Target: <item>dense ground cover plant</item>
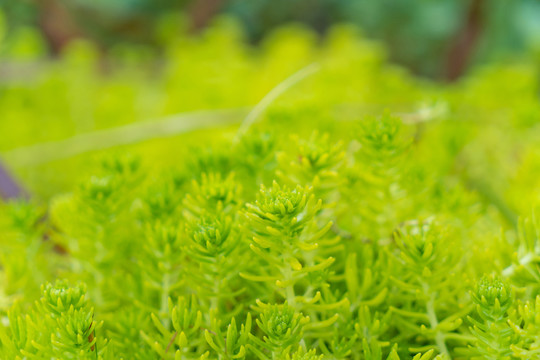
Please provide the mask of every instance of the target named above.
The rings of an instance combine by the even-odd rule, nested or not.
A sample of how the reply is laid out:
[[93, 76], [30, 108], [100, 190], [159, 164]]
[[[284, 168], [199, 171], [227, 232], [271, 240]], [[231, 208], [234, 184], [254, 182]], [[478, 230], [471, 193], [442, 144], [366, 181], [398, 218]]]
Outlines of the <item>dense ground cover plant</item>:
[[[13, 201], [0, 206], [0, 359], [8, 359], [435, 359], [533, 359], [538, 357], [538, 256], [540, 224], [534, 209], [540, 200], [540, 156], [538, 74], [534, 67], [513, 65], [484, 69], [455, 87], [440, 87], [412, 79], [398, 69], [384, 65], [378, 48], [357, 38], [348, 28], [339, 28], [321, 47], [315, 47], [307, 33], [288, 29], [258, 57], [246, 54], [230, 29], [190, 43], [193, 55], [178, 54], [172, 44], [167, 70], [182, 72], [153, 80], [136, 79], [123, 83], [121, 72], [106, 78], [94, 77], [93, 70], [57, 72], [52, 69], [36, 87], [10, 86], [3, 89], [1, 113], [28, 120], [43, 110], [58, 138], [85, 132], [61, 127], [69, 117], [66, 111], [55, 112], [39, 99], [61, 84], [88, 84], [93, 99], [82, 92], [72, 110], [79, 115], [86, 99], [96, 119], [107, 119], [100, 110], [109, 109], [118, 122], [135, 122], [147, 115], [164, 115], [181, 110], [253, 105], [257, 86], [256, 68], [266, 63], [268, 74], [290, 74], [315, 59], [321, 70], [299, 84], [260, 113], [255, 122], [239, 131], [237, 124], [200, 131], [161, 142], [154, 141], [100, 156], [98, 162], [78, 157], [80, 175], [74, 176], [63, 162], [38, 168], [64, 174], [69, 186], [47, 200]], [[109, 89], [112, 95], [140, 90], [165, 107], [149, 105], [149, 112], [132, 119], [133, 108], [120, 101], [107, 102], [101, 90]], [[220, 48], [222, 39], [228, 39], [230, 58], [219, 58], [225, 80], [217, 91], [204, 73], [217, 62], [206, 54]], [[202, 79], [196, 87], [186, 90], [186, 75]], [[21, 129], [19, 143], [37, 141]], [[68, 63], [77, 57], [83, 46], [64, 59]], [[35, 105], [27, 108], [19, 102], [21, 95]], [[7, 130], [17, 128], [8, 121], [0, 123]], [[176, 91], [183, 102], [171, 101]]]

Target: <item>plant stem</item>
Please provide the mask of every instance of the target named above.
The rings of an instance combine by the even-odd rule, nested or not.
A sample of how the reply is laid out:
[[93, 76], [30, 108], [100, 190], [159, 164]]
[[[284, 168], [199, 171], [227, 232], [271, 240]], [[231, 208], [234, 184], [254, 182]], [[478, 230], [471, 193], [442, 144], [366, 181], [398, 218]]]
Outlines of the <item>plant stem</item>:
[[267, 94], [263, 98], [249, 113], [243, 121], [239, 128], [235, 137], [235, 142], [239, 141], [242, 135], [244, 135], [256, 120], [268, 107], [272, 102], [288, 89], [308, 76], [320, 70], [319, 64], [313, 63], [299, 70], [278, 84]]
[[294, 287], [293, 285], [289, 285], [288, 287], [287, 285], [286, 292], [288, 304], [292, 307], [295, 307], [296, 305], [295, 295], [294, 291]]
[[[429, 296], [429, 300], [426, 305], [426, 309], [431, 328], [434, 330], [436, 329], [439, 323], [435, 312], [434, 305], [434, 298], [433, 294]], [[450, 359], [450, 355], [445, 342], [445, 336], [441, 331], [436, 331], [435, 339], [439, 352], [445, 356], [445, 358]], [[425, 285], [425, 290], [427, 287]]]
[[[289, 305], [290, 306], [294, 308], [296, 307], [296, 302], [294, 288], [294, 284], [291, 284], [286, 286], [286, 295], [287, 301]], [[289, 282], [292, 278], [292, 269], [288, 266], [286, 266], [283, 272], [285, 282]]]
[[213, 296], [212, 296], [210, 300], [211, 304], [210, 308], [212, 309], [216, 309], [216, 311], [219, 307], [219, 295], [221, 286], [220, 285], [221, 282], [219, 278], [219, 272], [218, 274], [216, 270], [215, 274], [217, 274], [216, 278], [214, 278]]
[[161, 298], [160, 311], [160, 315], [163, 316], [165, 328], [169, 329], [169, 321], [168, 317], [163, 314], [167, 313], [168, 302], [170, 287], [170, 274], [167, 270], [163, 275], [162, 286]]

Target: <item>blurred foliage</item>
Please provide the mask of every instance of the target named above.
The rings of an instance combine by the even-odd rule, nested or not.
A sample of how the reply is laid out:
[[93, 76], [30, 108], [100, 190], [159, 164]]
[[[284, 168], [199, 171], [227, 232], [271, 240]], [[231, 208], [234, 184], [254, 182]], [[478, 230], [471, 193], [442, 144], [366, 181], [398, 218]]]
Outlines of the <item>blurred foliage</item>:
[[[172, 358], [303, 359], [310, 358], [367, 359], [494, 358], [535, 358], [538, 347], [539, 226], [535, 209], [540, 203], [540, 69], [535, 55], [478, 66], [458, 82], [446, 85], [415, 77], [401, 67], [390, 64], [384, 48], [351, 25], [333, 25], [321, 39], [310, 28], [296, 24], [273, 30], [255, 47], [249, 44], [237, 20], [218, 16], [196, 36], [190, 34], [186, 15], [167, 15], [146, 32], [159, 47], [128, 43], [114, 43], [105, 55], [95, 41], [70, 41], [54, 60], [49, 59], [46, 41], [36, 29], [1, 25], [1, 61], [11, 67], [0, 72], [0, 155], [33, 195], [32, 200], [0, 204], [0, 354], [4, 357], [134, 359]], [[238, 132], [254, 105], [258, 116], [246, 131]], [[296, 82], [290, 80], [306, 69], [318, 69]]]
[[[153, 36], [162, 44], [162, 52], [143, 46], [115, 45], [105, 58], [92, 42], [79, 40], [69, 44], [56, 61], [43, 61], [47, 55], [45, 42], [38, 31], [23, 27], [13, 36], [4, 37], [0, 44], [2, 62], [6, 64], [0, 71], [0, 133], [10, 135], [0, 140], [0, 147], [5, 159], [33, 192], [46, 197], [71, 184], [85, 172], [85, 160], [94, 154], [65, 159], [72, 151], [59, 145], [52, 148], [16, 149], [38, 143], [56, 141], [130, 124], [160, 125], [162, 119], [174, 119], [179, 115], [197, 111], [233, 109], [232, 122], [239, 123], [249, 107], [254, 105], [274, 87], [295, 72], [316, 61], [321, 69], [277, 99], [266, 116], [284, 123], [308, 121], [312, 117], [350, 121], [366, 115], [377, 115], [387, 107], [392, 113], [407, 114], [413, 119], [451, 114], [454, 121], [423, 130], [456, 133], [444, 139], [459, 158], [457, 166], [492, 198], [494, 193], [519, 191], [509, 185], [519, 165], [510, 156], [513, 142], [500, 139], [518, 138], [522, 127], [533, 126], [537, 115], [538, 67], [535, 59], [501, 62], [479, 68], [467, 78], [452, 86], [445, 87], [414, 78], [401, 68], [387, 64], [387, 55], [380, 45], [368, 40], [353, 26], [336, 26], [320, 41], [310, 29], [297, 25], [283, 27], [273, 32], [256, 47], [248, 45], [237, 22], [229, 18], [217, 18], [196, 38], [184, 31], [179, 34], [171, 30], [186, 22], [185, 16], [167, 16], [160, 21]], [[190, 151], [188, 147], [177, 147], [175, 138], [158, 141], [149, 136], [146, 141], [135, 145], [136, 150], [161, 158], [158, 162], [170, 163]], [[230, 130], [231, 121], [217, 114], [208, 116], [216, 126], [200, 132], [220, 136]], [[69, 145], [107, 148], [107, 142], [100, 144], [99, 136], [88, 139], [73, 140]], [[534, 167], [537, 148], [523, 150], [523, 160]], [[144, 140], [146, 129], [131, 129], [118, 137], [136, 135]], [[178, 153], [172, 158], [162, 156], [171, 145]], [[195, 145], [197, 137], [181, 136], [181, 141]], [[438, 160], [436, 167], [451, 166]], [[520, 202], [519, 197], [511, 195], [512, 202]], [[220, 151], [213, 148], [207, 156]], [[499, 152], [491, 152], [492, 147], [500, 148]], [[525, 183], [535, 180], [518, 178]], [[56, 176], [60, 169], [66, 176]], [[49, 160], [42, 164], [41, 156]]]
[[[98, 48], [108, 49], [127, 42], [155, 49], [162, 49], [162, 43], [153, 35], [163, 30], [163, 23], [159, 19], [168, 18], [171, 22], [168, 27], [170, 34], [179, 35], [185, 28], [193, 31], [207, 26], [217, 14], [225, 14], [235, 17], [249, 40], [259, 42], [280, 25], [292, 22], [303, 24], [324, 35], [335, 23], [352, 23], [362, 30], [366, 36], [380, 41], [389, 51], [390, 59], [405, 66], [419, 74], [440, 79], [447, 77], [449, 63], [454, 61], [455, 46], [461, 41], [471, 41], [472, 49], [467, 51], [466, 62], [470, 64], [485, 63], [511, 55], [540, 51], [540, 4], [537, 0], [496, 1], [474, 0], [388, 0], [380, 1], [358, 0], [353, 1], [341, 0], [206, 0], [199, 1], [189, 0], [120, 0], [108, 1], [70, 0], [23, 1], [0, 0], [0, 8], [5, 12], [11, 35], [18, 37], [29, 28], [39, 28], [47, 40], [47, 44], [55, 50], [73, 38], [82, 36], [94, 42]], [[479, 28], [478, 38], [470, 32], [469, 21]], [[476, 5], [479, 9], [477, 18], [471, 20], [471, 13]], [[185, 14], [184, 21], [174, 23], [180, 13]]]

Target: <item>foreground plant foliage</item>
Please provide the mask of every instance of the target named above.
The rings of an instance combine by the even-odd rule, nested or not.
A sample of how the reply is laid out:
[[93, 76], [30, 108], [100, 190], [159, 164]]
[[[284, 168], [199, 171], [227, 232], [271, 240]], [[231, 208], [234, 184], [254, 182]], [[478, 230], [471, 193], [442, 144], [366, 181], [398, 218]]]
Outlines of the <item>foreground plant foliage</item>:
[[[317, 57], [323, 68], [305, 92], [288, 95], [270, 106], [246, 131], [196, 132], [158, 154], [167, 156], [166, 167], [150, 146], [105, 155], [98, 163], [85, 161], [86, 172], [77, 186], [45, 203], [14, 201], [0, 206], [0, 359], [361, 359], [365, 360], [496, 359], [537, 359], [540, 352], [540, 222], [533, 210], [540, 200], [540, 137], [537, 75], [527, 67], [508, 67], [476, 74], [458, 87], [442, 89], [413, 80], [396, 69], [381, 65], [378, 53], [341, 29]], [[295, 46], [305, 41], [290, 34], [281, 36]]]

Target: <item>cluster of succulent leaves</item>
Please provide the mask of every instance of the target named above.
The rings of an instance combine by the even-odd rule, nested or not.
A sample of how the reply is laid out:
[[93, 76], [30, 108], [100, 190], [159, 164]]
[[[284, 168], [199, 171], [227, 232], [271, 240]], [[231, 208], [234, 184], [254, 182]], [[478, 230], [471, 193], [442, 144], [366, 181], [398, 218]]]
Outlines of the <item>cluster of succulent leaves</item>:
[[[456, 86], [442, 87], [412, 79], [395, 67], [383, 65], [377, 48], [354, 37], [347, 28], [340, 28], [316, 51], [303, 32], [285, 31], [262, 58], [255, 60], [233, 47], [231, 57], [197, 63], [220, 43], [214, 37], [190, 45], [199, 52], [170, 59], [171, 72], [188, 57], [187, 66], [163, 88], [185, 92], [187, 99], [176, 108], [254, 105], [240, 94], [252, 96], [254, 72], [246, 71], [266, 62], [271, 74], [293, 73], [307, 60], [319, 60], [321, 70], [273, 103], [246, 132], [237, 132], [238, 124], [202, 130], [160, 142], [155, 140], [101, 155], [98, 162], [85, 157], [38, 168], [74, 184], [49, 198], [0, 204], [0, 359], [326, 359], [401, 360], [456, 359], [536, 359], [540, 350], [540, 223], [533, 209], [540, 201], [540, 144], [538, 90], [540, 77], [535, 66], [514, 64], [484, 69]], [[56, 112], [38, 97], [51, 96], [52, 88], [78, 78], [80, 88], [107, 89], [117, 95], [127, 89], [142, 89], [146, 81], [121, 83], [121, 73], [104, 83], [89, 70], [81, 74], [53, 72], [34, 88], [7, 87], [0, 112], [13, 116], [0, 126], [15, 129], [16, 120], [40, 121], [36, 107], [47, 118]], [[217, 63], [232, 90], [216, 87], [227, 95], [217, 101], [204, 74]], [[83, 92], [70, 110], [59, 117], [82, 113], [84, 100], [92, 106], [100, 102]], [[179, 79], [201, 77], [200, 87], [188, 88]], [[51, 120], [51, 127], [59, 138], [70, 132]], [[157, 85], [143, 94], [161, 94], [150, 99], [165, 101]], [[67, 168], [77, 160], [82, 174], [73, 175]], [[288, 60], [279, 60], [288, 48], [299, 50]], [[113, 116], [127, 108], [110, 102]], [[235, 87], [235, 79], [244, 79], [252, 87]], [[212, 33], [222, 40], [228, 33]], [[21, 95], [32, 105], [27, 110]]]

